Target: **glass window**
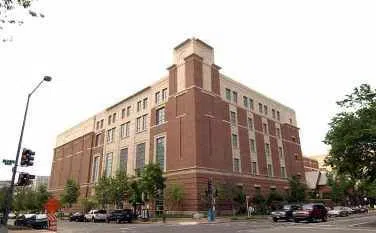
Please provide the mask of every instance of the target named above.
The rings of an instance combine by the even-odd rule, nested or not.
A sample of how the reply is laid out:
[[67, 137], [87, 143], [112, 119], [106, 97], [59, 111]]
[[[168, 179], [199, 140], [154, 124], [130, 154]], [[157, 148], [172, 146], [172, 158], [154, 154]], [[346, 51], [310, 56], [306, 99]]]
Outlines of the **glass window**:
[[142, 117], [138, 117], [136, 120], [136, 132], [140, 132], [141, 131]]
[[240, 160], [238, 158], [234, 158], [234, 172], [240, 172]]
[[139, 112], [141, 110], [141, 106], [142, 102], [140, 101], [138, 101], [137, 104], [137, 112]]
[[102, 134], [97, 134], [95, 138], [95, 146], [99, 146], [101, 142], [100, 141]]
[[121, 116], [123, 120], [125, 117], [125, 108], [123, 108], [121, 112]]
[[100, 128], [103, 128], [104, 120], [102, 119], [100, 124]]
[[237, 100], [238, 96], [237, 92], [233, 91], [233, 102], [236, 103], [237, 103]]
[[162, 90], [162, 101], [166, 101], [167, 99], [167, 88], [166, 88]]
[[141, 143], [136, 146], [136, 175], [139, 176], [140, 174], [140, 173], [144, 167], [145, 163], [145, 143]]
[[125, 124], [122, 124], [120, 127], [120, 137], [123, 138], [125, 137]]
[[262, 106], [263, 106], [260, 102], [259, 105], [259, 113], [263, 113], [263, 111]]
[[235, 125], [236, 123], [236, 113], [232, 111], [230, 113], [230, 120], [231, 124]]
[[272, 177], [273, 175], [272, 165], [270, 164], [268, 164], [267, 167], [267, 172], [269, 177]]
[[251, 152], [256, 152], [255, 140], [254, 139], [250, 139], [250, 146]]
[[161, 103], [161, 95], [160, 91], [159, 91], [155, 93], [155, 102], [157, 105]]
[[129, 121], [125, 123], [125, 137], [131, 136], [130, 135], [130, 121]]
[[276, 115], [275, 109], [272, 109], [272, 118], [275, 119]]
[[278, 151], [280, 159], [283, 159], [283, 152], [282, 147], [278, 147]]
[[93, 174], [92, 181], [95, 182], [98, 180], [99, 172], [99, 158], [101, 157], [95, 157], [94, 159]]
[[252, 130], [254, 129], [253, 122], [252, 118], [248, 118], [248, 127], [251, 131]]
[[268, 108], [265, 104], [264, 106], [264, 114], [267, 115], [268, 113]]
[[100, 126], [100, 122], [98, 121], [96, 124], [96, 129], [98, 130]]
[[119, 166], [120, 170], [128, 171], [127, 170], [128, 154], [128, 148], [123, 148], [125, 149], [121, 149], [120, 151]]
[[256, 175], [257, 173], [257, 163], [256, 162], [252, 162], [251, 165], [251, 173], [252, 175]]
[[108, 125], [110, 125], [112, 121], [112, 115], [109, 115], [108, 118]]
[[265, 154], [266, 156], [270, 156], [270, 145], [267, 143], [265, 143]]
[[232, 143], [233, 147], [238, 148], [238, 138], [236, 134], [232, 134]]
[[292, 120], [293, 119], [289, 118], [289, 123], [292, 124]]
[[146, 109], [148, 106], [148, 100], [149, 99], [145, 98], [143, 100], [143, 109]]
[[248, 108], [248, 97], [244, 96], [243, 97], [243, 103], [245, 108]]
[[143, 131], [147, 129], [147, 115], [146, 114], [142, 116], [142, 131]]
[[165, 122], [165, 109], [164, 107], [159, 109], [156, 112], [156, 125], [159, 125]]
[[115, 123], [116, 119], [116, 113], [113, 113], [113, 123]]
[[285, 167], [282, 166], [281, 169], [281, 176], [282, 178], [286, 178], [286, 171]]
[[162, 171], [164, 171], [165, 153], [165, 137], [160, 137], [156, 139], [156, 161], [159, 165]]
[[107, 132], [107, 143], [112, 143], [113, 141], [114, 134], [115, 128], [111, 128], [113, 129], [109, 129]]
[[280, 121], [280, 113], [281, 112], [277, 111], [277, 120]]
[[130, 116], [131, 112], [131, 106], [127, 106], [127, 116]]
[[263, 125], [263, 129], [265, 134], [268, 134], [268, 129], [267, 124], [264, 123]]
[[109, 153], [107, 153], [105, 163], [105, 175], [106, 177], [110, 177], [112, 173], [112, 159], [113, 153], [111, 152]]
[[280, 138], [281, 138], [281, 133], [280, 128], [276, 128], [277, 137]]
[[226, 99], [229, 101], [231, 101], [231, 90], [227, 88], [226, 89]]
[[252, 111], [254, 108], [254, 102], [252, 98], [249, 98], [249, 106]]

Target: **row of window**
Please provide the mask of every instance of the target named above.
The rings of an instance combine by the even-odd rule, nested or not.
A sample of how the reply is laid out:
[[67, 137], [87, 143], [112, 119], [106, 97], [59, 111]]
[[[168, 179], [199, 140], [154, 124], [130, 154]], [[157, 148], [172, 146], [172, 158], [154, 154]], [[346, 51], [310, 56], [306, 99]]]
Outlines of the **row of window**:
[[[225, 95], [227, 100], [236, 104], [238, 103], [238, 93], [235, 91], [230, 90], [232, 89], [226, 88], [225, 91]], [[254, 110], [254, 101], [253, 99], [246, 96], [243, 96], [243, 104], [246, 109]], [[259, 103], [259, 113], [266, 115], [268, 115], [268, 106], [261, 103]], [[272, 109], [272, 118], [277, 120], [280, 121], [280, 113], [278, 110]]]
[[155, 104], [158, 105], [166, 101], [167, 99], [167, 88], [165, 88], [161, 91], [159, 91], [155, 93]]
[[[238, 136], [236, 134], [232, 134], [232, 144], [233, 148], [237, 148], [239, 147], [238, 142]], [[250, 139], [250, 150], [252, 153], [256, 153], [256, 144], [254, 139]], [[271, 154], [270, 149], [270, 145], [269, 143], [265, 143], [265, 147], [264, 148], [266, 157], [270, 157]], [[282, 158], [283, 160], [283, 151], [282, 147], [278, 147], [278, 154], [281, 160]]]
[[[257, 162], [251, 162], [250, 165], [250, 173], [253, 175], [257, 175]], [[240, 172], [240, 160], [239, 158], [235, 158], [233, 159], [234, 165], [234, 172]], [[267, 164], [267, 176], [272, 177], [274, 176], [274, 172], [273, 169], [272, 164]], [[286, 169], [284, 166], [281, 166], [280, 169], [280, 176], [283, 178], [287, 178]]]
[[[156, 155], [156, 162], [158, 163], [162, 170], [164, 170], [165, 158], [165, 136], [157, 137], [155, 143], [156, 148], [155, 153], [156, 151], [155, 157]], [[136, 145], [135, 171], [136, 175], [139, 175], [145, 165], [145, 149], [146, 143], [141, 143]], [[113, 156], [113, 152], [110, 152], [105, 155], [104, 162], [104, 175], [108, 177], [111, 176], [112, 172]], [[120, 150], [119, 157], [119, 169], [122, 170], [127, 171], [128, 156], [128, 148], [124, 148]], [[92, 177], [93, 181], [97, 181], [99, 173], [99, 166], [100, 156], [94, 158], [93, 175]]]

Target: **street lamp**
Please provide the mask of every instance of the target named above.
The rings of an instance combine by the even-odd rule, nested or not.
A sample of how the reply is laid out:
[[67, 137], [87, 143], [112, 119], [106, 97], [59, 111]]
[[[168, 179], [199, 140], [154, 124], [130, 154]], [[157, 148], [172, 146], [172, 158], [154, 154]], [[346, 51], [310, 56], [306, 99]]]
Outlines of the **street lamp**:
[[12, 201], [13, 197], [14, 185], [15, 177], [17, 170], [19, 156], [22, 142], [25, 124], [26, 119], [29, 105], [30, 98], [35, 91], [40, 87], [43, 82], [49, 82], [53, 79], [49, 76], [44, 76], [43, 78], [38, 84], [28, 95], [27, 102], [25, 110], [23, 122], [22, 126], [18, 145], [15, 162], [15, 165], [12, 170], [12, 178], [9, 190], [6, 197], [5, 206], [3, 217], [3, 223], [6, 228], [7, 226], [8, 216]]

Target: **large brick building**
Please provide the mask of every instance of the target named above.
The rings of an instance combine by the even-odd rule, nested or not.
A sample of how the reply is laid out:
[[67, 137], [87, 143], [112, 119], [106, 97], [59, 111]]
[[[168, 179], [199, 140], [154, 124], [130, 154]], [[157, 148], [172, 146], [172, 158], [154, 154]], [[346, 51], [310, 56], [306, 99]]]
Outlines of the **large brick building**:
[[59, 135], [56, 143], [49, 186], [49, 190], [58, 196], [62, 190], [67, 179], [71, 177], [77, 180], [81, 187], [81, 195], [85, 196], [93, 194], [93, 185], [101, 175], [112, 176], [119, 169], [125, 169], [130, 176], [135, 175], [147, 163], [158, 162], [165, 172], [168, 184], [178, 182], [184, 187], [184, 199], [181, 210], [186, 211], [195, 211], [204, 209], [202, 194], [206, 188], [208, 179], [213, 179], [214, 184], [234, 183], [252, 197], [257, 190], [267, 194], [271, 189], [288, 190], [287, 178], [296, 175], [304, 177], [304, 172], [299, 133], [294, 110], [271, 99], [220, 73], [220, 67], [214, 63], [214, 49], [199, 39], [187, 39], [173, 50], [173, 63], [168, 69], [168, 75], [157, 82], [113, 105], [85, 121]]

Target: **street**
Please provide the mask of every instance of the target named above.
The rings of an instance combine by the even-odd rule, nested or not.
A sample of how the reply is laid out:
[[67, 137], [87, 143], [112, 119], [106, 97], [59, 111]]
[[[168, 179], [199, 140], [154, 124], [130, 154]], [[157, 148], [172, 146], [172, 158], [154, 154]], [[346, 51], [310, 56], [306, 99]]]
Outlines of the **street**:
[[304, 223], [282, 222], [274, 223], [269, 220], [261, 220], [245, 222], [233, 222], [221, 223], [199, 224], [195, 222], [167, 222], [166, 224], [160, 223], [134, 224], [120, 224], [94, 223], [58, 222], [58, 232], [65, 233], [110, 233], [114, 232], [125, 233], [136, 233], [140, 232], [147, 233], [155, 232], [172, 233], [198, 232], [203, 233], [219, 233], [236, 232], [240, 233], [255, 232], [276, 232], [280, 233], [307, 232], [317, 233], [330, 232], [334, 233], [347, 232], [376, 232], [376, 226], [375, 228], [376, 219], [376, 215], [366, 215], [362, 216], [353, 216], [333, 219], [322, 223]]

